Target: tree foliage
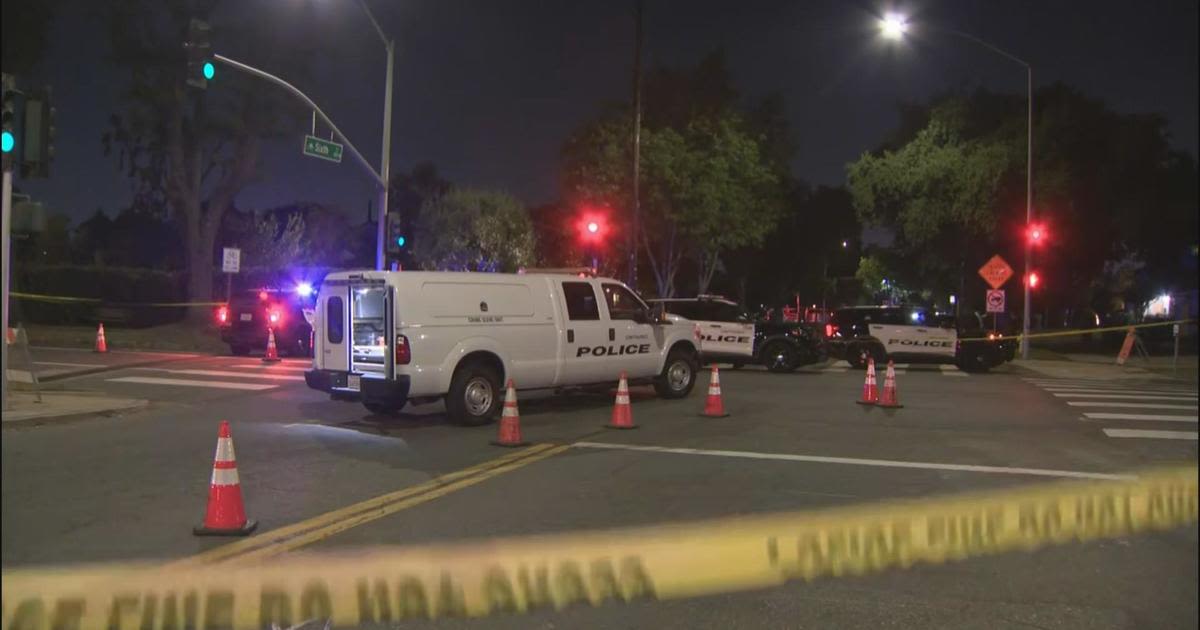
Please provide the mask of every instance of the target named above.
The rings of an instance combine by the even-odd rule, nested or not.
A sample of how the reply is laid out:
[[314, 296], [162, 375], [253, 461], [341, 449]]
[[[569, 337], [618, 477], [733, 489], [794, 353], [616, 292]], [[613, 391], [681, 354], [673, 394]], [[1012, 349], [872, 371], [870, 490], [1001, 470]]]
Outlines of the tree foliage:
[[[968, 283], [967, 300], [982, 301], [982, 285], [974, 278], [976, 267], [997, 252], [1019, 267], [1025, 235], [1026, 117], [1023, 97], [977, 92], [949, 94], [922, 108], [908, 108], [901, 133], [879, 150], [867, 153], [848, 166], [848, 183], [858, 215], [865, 224], [888, 228], [895, 236], [895, 254], [913, 274], [912, 284], [937, 291], [961, 293]], [[1170, 150], [1164, 120], [1157, 115], [1121, 114], [1065, 85], [1056, 84], [1039, 89], [1035, 95], [1033, 186], [1035, 218], [1049, 227], [1049, 242], [1037, 252], [1035, 262], [1050, 288], [1042, 301], [1064, 307], [1088, 302], [1105, 263], [1129, 250], [1149, 261], [1146, 270], [1170, 277], [1181, 253], [1196, 242], [1196, 163]]]
[[512, 272], [523, 266], [531, 265], [536, 261], [533, 227], [528, 212], [521, 202], [506, 193], [469, 189], [455, 189], [443, 195], [429, 199], [421, 208], [413, 245], [413, 257], [422, 268], [430, 270]]
[[[673, 296], [681, 263], [689, 256], [697, 268], [697, 288], [704, 291], [719, 268], [721, 255], [742, 247], [760, 245], [782, 213], [785, 166], [779, 162], [788, 151], [786, 132], [772, 129], [785, 137], [772, 144], [756, 125], [771, 126], [781, 123], [771, 106], [764, 106], [747, 116], [737, 109], [737, 98], [720, 53], [706, 57], [697, 67], [680, 70], [658, 68], [646, 80], [645, 121], [641, 134], [641, 167], [640, 188], [643, 247], [660, 295]], [[600, 204], [616, 211], [618, 227], [628, 229], [632, 188], [632, 127], [627, 107], [612, 107], [576, 131], [564, 146], [564, 184], [570, 204]]]
[[185, 86], [185, 54], [182, 46], [191, 17], [208, 17], [213, 25], [215, 46], [224, 41], [237, 42], [256, 65], [300, 73], [307, 55], [291, 40], [282, 40], [282, 29], [261, 21], [240, 19], [235, 12], [247, 10], [241, 5], [230, 5], [231, 12], [219, 13], [215, 0], [114, 0], [105, 7], [115, 65], [127, 72], [128, 86], [121, 111], [112, 115], [110, 128], [101, 139], [107, 153], [116, 153], [122, 171], [135, 183], [135, 206], [167, 208], [178, 219], [183, 231], [191, 300], [205, 301], [211, 298], [216, 236], [224, 215], [233, 206], [237, 196], [256, 176], [261, 142], [298, 128], [301, 113], [281, 91], [269, 88], [258, 80], [228, 72], [200, 95]]

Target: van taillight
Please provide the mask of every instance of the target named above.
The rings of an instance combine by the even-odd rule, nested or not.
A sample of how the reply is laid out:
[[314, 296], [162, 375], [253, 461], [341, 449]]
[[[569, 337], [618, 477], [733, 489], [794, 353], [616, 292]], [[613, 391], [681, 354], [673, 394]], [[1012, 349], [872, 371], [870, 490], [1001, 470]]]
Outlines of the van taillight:
[[219, 324], [224, 324], [228, 322], [229, 315], [229, 311], [228, 307], [223, 305], [217, 309], [216, 313], [216, 317]]
[[396, 365], [408, 365], [411, 361], [411, 349], [407, 337], [398, 334], [396, 337], [394, 361]]
[[833, 337], [838, 331], [838, 325], [831, 323], [827, 323], [825, 327], [825, 333], [826, 337]]

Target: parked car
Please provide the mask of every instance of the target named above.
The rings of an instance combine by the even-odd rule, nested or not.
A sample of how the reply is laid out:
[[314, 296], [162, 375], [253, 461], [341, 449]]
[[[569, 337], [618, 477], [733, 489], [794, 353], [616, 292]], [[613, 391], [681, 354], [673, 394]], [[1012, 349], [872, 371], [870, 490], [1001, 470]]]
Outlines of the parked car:
[[253, 351], [266, 351], [269, 328], [274, 330], [276, 346], [280, 355], [299, 356], [312, 356], [312, 310], [309, 297], [298, 291], [265, 288], [238, 292], [233, 295], [228, 303], [217, 308], [216, 317], [221, 333], [222, 340], [229, 345], [231, 353], [236, 356], [246, 355]]

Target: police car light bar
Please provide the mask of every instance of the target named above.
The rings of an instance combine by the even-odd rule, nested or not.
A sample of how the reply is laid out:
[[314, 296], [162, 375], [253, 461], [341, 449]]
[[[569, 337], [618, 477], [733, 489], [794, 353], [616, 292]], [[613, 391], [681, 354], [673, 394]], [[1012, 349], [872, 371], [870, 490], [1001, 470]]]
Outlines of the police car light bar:
[[531, 273], [544, 274], [571, 275], [586, 277], [596, 277], [597, 273], [596, 269], [589, 267], [575, 267], [573, 268], [523, 268], [517, 271], [520, 274], [527, 274]]

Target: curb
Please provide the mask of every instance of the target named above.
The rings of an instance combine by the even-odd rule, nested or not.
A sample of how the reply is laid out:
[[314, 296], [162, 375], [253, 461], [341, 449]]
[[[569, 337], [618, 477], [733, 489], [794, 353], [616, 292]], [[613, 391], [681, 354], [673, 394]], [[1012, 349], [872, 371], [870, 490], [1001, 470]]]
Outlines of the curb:
[[46, 424], [51, 424], [79, 419], [94, 416], [103, 416], [108, 417], [117, 413], [143, 409], [149, 406], [150, 400], [136, 399], [122, 406], [107, 408], [99, 410], [73, 412], [62, 414], [45, 415], [15, 420], [5, 420], [0, 424], [0, 428], [6, 429], [11, 428], [21, 428]]
[[193, 358], [216, 356], [224, 355], [215, 355], [195, 354], [188, 356], [181, 356], [126, 363], [118, 365], [84, 369], [79, 371], [55, 374], [44, 377], [39, 376], [38, 381], [42, 383], [52, 382], [117, 370], [153, 366]]

